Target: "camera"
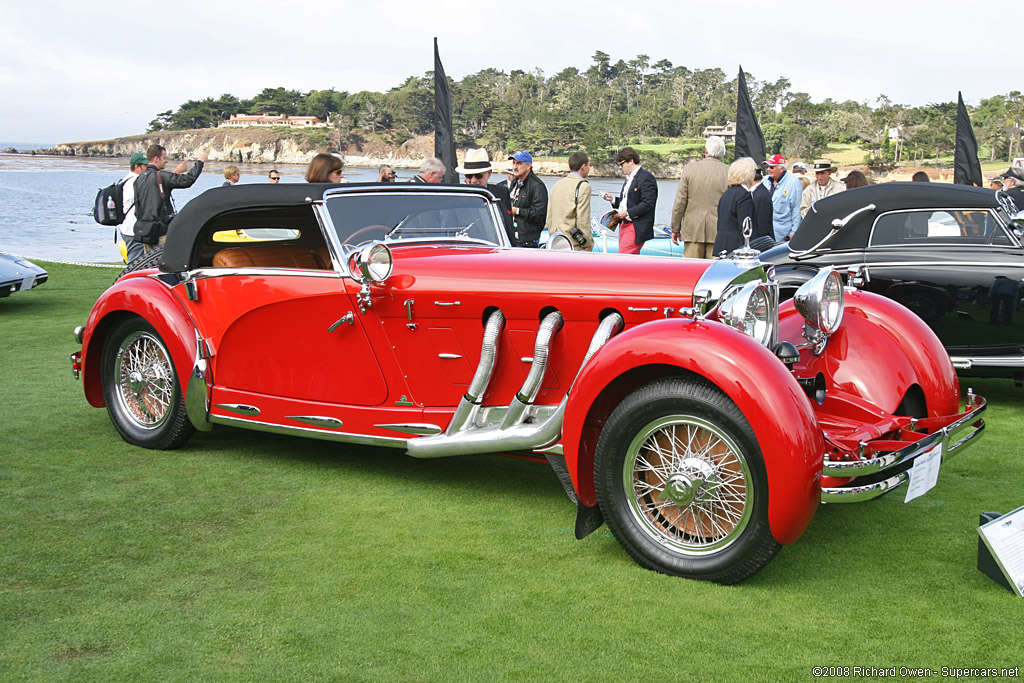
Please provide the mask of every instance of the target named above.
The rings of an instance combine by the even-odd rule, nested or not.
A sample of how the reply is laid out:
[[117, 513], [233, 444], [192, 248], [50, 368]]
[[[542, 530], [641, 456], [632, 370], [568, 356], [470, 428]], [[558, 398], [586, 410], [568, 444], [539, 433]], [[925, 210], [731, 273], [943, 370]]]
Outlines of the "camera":
[[573, 240], [581, 247], [586, 246], [587, 241], [585, 236], [582, 230], [580, 230], [577, 226], [573, 226], [570, 230], [570, 234]]

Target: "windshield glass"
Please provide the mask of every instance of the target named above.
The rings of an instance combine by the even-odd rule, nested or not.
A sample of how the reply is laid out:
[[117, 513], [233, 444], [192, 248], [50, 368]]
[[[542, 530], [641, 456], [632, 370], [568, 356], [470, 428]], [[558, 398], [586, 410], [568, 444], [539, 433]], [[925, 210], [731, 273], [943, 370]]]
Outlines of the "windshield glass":
[[500, 235], [505, 231], [497, 224], [489, 201], [480, 195], [468, 194], [444, 194], [435, 192], [418, 194], [382, 192], [376, 193], [340, 195], [327, 199], [326, 206], [338, 238], [345, 247], [354, 247], [373, 240], [379, 240], [394, 243], [415, 239], [451, 240], [457, 238], [478, 240], [503, 245]]

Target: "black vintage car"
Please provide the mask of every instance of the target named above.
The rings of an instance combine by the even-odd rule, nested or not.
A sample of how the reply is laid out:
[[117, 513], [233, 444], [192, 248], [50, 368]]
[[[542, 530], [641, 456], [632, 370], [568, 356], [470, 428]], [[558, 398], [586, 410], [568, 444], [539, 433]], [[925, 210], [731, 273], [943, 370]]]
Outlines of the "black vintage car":
[[1024, 316], [1021, 284], [1024, 279], [1024, 234], [1011, 218], [1017, 209], [1003, 192], [958, 185], [902, 182], [881, 184], [850, 190], [817, 202], [802, 222], [792, 241], [762, 253], [761, 261], [774, 264], [784, 299], [822, 268], [832, 265], [845, 274], [851, 267], [865, 264], [859, 277], [865, 289], [887, 296], [912, 309], [936, 332], [961, 375], [1012, 377], [1019, 387], [1024, 381]]

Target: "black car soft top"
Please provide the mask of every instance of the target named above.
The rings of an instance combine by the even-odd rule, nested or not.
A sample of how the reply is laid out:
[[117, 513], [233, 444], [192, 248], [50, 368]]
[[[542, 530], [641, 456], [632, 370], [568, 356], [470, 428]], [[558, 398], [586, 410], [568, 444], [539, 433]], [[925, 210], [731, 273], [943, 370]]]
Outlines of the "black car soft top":
[[813, 247], [831, 231], [833, 219], [842, 219], [861, 208], [874, 203], [876, 209], [859, 214], [827, 243], [829, 249], [859, 249], [865, 246], [871, 226], [877, 216], [888, 211], [914, 209], [929, 209], [970, 208], [987, 209], [999, 206], [996, 191], [972, 186], [940, 183], [908, 182], [890, 182], [848, 190], [818, 201], [805, 217], [789, 245], [792, 250], [801, 251]]
[[475, 186], [404, 183], [350, 183], [340, 184], [318, 183], [260, 183], [212, 188], [191, 199], [170, 222], [160, 266], [164, 272], [179, 272], [187, 270], [196, 240], [210, 221], [228, 212], [295, 207], [321, 200], [332, 190], [345, 192], [371, 189], [376, 192], [472, 192], [485, 195], [493, 200], [493, 196], [486, 189]]

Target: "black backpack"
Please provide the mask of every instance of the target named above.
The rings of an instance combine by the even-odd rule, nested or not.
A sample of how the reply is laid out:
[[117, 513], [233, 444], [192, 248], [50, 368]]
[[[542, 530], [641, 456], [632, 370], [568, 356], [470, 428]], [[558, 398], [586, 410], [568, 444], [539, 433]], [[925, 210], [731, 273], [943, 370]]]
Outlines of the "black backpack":
[[121, 180], [105, 188], [100, 189], [95, 198], [92, 214], [97, 223], [107, 226], [114, 226], [119, 225], [125, 220], [125, 213], [123, 209], [123, 185], [125, 181]]

